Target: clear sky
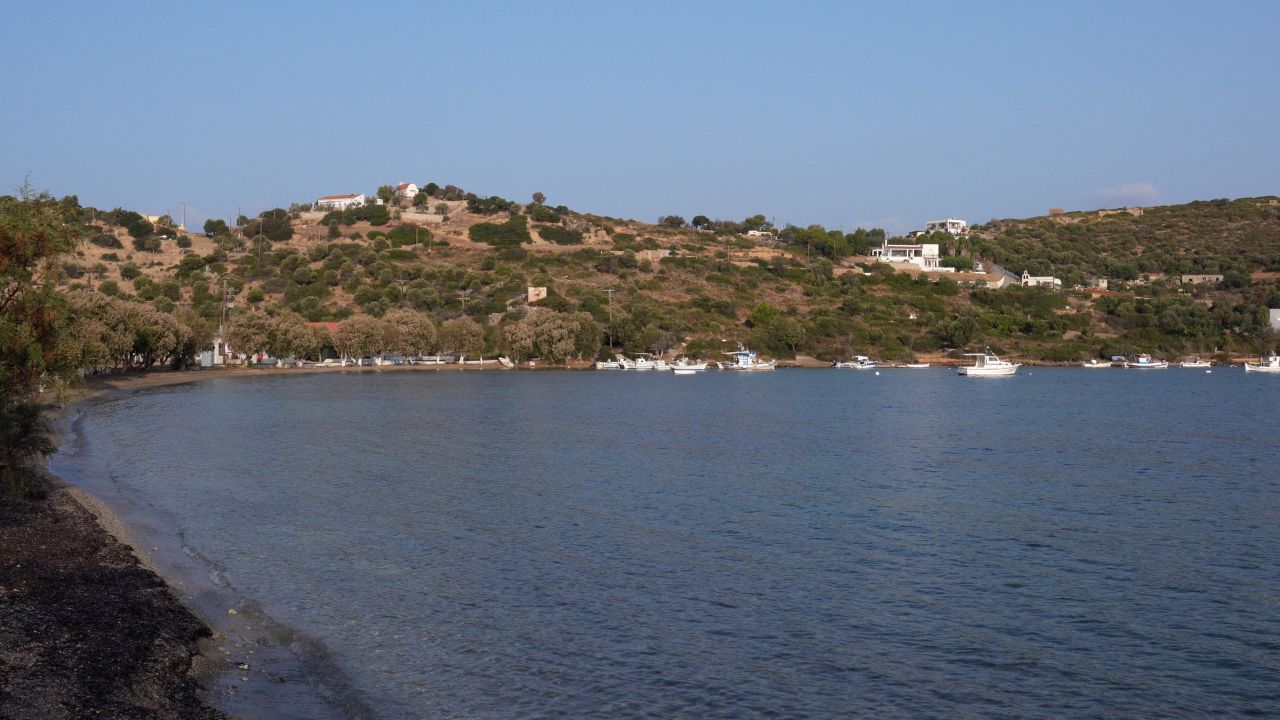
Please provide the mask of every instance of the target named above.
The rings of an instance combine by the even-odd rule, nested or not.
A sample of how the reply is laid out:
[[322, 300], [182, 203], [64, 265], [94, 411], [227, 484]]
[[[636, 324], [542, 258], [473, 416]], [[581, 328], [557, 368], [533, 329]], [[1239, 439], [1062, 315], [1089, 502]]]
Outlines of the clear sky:
[[972, 221], [1043, 214], [1051, 207], [1094, 208], [1280, 193], [1280, 2], [608, 2], [451, 2], [307, 3], [0, 2], [0, 57], [6, 75], [0, 112], [0, 186], [6, 192], [30, 171], [32, 184], [92, 205], [178, 215], [187, 200], [189, 225], [343, 192], [372, 192], [379, 184], [432, 181], [524, 201], [535, 191], [577, 210], [649, 220], [668, 213], [738, 219], [760, 211], [780, 223], [882, 226], [898, 233], [949, 215]]

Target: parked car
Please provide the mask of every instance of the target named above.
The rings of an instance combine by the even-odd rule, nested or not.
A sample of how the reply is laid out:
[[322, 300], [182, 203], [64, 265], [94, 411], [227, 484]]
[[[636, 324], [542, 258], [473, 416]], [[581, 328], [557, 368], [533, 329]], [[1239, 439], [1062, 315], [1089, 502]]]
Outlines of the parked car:
[[364, 356], [359, 361], [359, 365], [367, 367], [374, 365], [374, 359], [369, 356]]

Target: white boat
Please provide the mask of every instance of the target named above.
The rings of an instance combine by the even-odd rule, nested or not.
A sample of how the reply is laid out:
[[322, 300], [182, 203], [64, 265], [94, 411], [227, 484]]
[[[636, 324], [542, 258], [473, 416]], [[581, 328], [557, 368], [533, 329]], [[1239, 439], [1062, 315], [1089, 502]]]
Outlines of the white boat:
[[762, 361], [758, 360], [757, 353], [747, 350], [741, 346], [739, 351], [723, 353], [732, 357], [733, 361], [723, 361], [718, 363], [719, 368], [723, 370], [750, 371], [759, 371], [774, 370], [776, 366], [776, 360]]
[[1246, 362], [1244, 365], [1246, 372], [1256, 372], [1280, 374], [1280, 356], [1273, 355], [1260, 358], [1259, 363], [1255, 364]]
[[685, 367], [673, 366], [672, 370], [675, 375], [692, 375], [698, 372], [690, 367]]
[[652, 361], [654, 365], [653, 369], [661, 371], [667, 371], [672, 369], [672, 366], [663, 359], [659, 358]]
[[924, 369], [930, 367], [930, 363], [905, 363], [902, 367], [910, 369]]
[[701, 371], [705, 371], [708, 365], [705, 361], [697, 363], [690, 362], [687, 358], [682, 358], [675, 363], [671, 365], [671, 369], [676, 372], [683, 374]]
[[630, 359], [620, 354], [616, 356], [621, 368], [625, 370], [652, 370], [656, 367], [654, 361], [650, 360], [647, 355], [642, 353], [637, 355], [635, 359]]
[[499, 364], [506, 369], [510, 369], [515, 367], [515, 363], [505, 356], [500, 356], [498, 359]]
[[968, 376], [995, 377], [1000, 376], [1013, 376], [1021, 365], [1008, 362], [991, 353], [989, 349], [984, 353], [966, 353], [966, 356], [975, 357], [975, 364], [971, 366], [964, 366], [957, 369], [958, 374]]
[[833, 367], [845, 369], [873, 369], [877, 367], [877, 361], [873, 360], [866, 356], [858, 355], [852, 361], [836, 362]]
[[1082, 363], [1082, 367], [1091, 369], [1106, 368], [1111, 368], [1113, 363], [1107, 362], [1102, 362], [1095, 358], [1091, 358], [1089, 361]]
[[1180, 364], [1180, 367], [1185, 368], [1208, 368], [1212, 367], [1213, 362], [1204, 360], [1197, 356], [1183, 360]]
[[1139, 354], [1134, 361], [1124, 361], [1124, 367], [1132, 369], [1164, 369], [1168, 367], [1168, 361], [1156, 361], [1148, 354]]
[[618, 361], [600, 360], [595, 363], [595, 369], [623, 369], [622, 363]]

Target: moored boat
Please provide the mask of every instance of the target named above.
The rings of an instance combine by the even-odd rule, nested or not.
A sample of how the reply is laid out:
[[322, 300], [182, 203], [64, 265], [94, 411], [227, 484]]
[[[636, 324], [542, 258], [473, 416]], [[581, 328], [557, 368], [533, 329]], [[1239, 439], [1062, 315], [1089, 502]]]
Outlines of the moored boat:
[[1180, 367], [1185, 368], [1210, 368], [1214, 364], [1210, 361], [1204, 360], [1198, 356], [1185, 359], [1180, 363]]
[[912, 369], [924, 369], [930, 367], [930, 363], [906, 363], [901, 367]]
[[706, 361], [695, 363], [690, 361], [686, 358], [682, 358], [670, 366], [672, 370], [684, 374], [706, 370], [708, 365]]
[[720, 370], [751, 371], [763, 371], [774, 370], [776, 366], [776, 360], [760, 361], [757, 354], [741, 346], [739, 351], [723, 353], [732, 357], [732, 361], [724, 361], [717, 363]]
[[1246, 372], [1256, 372], [1280, 374], [1280, 356], [1273, 355], [1269, 356], [1261, 357], [1258, 364], [1246, 362], [1244, 365]]
[[1092, 358], [1088, 361], [1082, 363], [1082, 367], [1091, 369], [1104, 368], [1112, 368], [1112, 362], [1101, 362], [1096, 358]]
[[858, 355], [852, 360], [833, 363], [833, 367], [844, 369], [873, 369], [877, 367], [878, 361], [873, 360], [866, 356]]
[[1154, 360], [1151, 355], [1143, 353], [1138, 355], [1134, 361], [1124, 361], [1124, 367], [1130, 369], [1164, 369], [1168, 367], [1168, 361]]
[[1003, 360], [991, 352], [989, 347], [985, 353], [966, 353], [966, 356], [975, 357], [975, 364], [971, 366], [964, 366], [957, 369], [957, 373], [964, 376], [990, 377], [1011, 376], [1015, 374], [1020, 365]]

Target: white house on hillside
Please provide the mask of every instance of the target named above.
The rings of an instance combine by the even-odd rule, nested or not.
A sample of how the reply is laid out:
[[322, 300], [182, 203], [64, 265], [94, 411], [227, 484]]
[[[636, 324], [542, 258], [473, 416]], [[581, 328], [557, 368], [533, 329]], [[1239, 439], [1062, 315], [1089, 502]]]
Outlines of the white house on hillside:
[[926, 222], [924, 231], [926, 234], [936, 232], [946, 232], [955, 236], [960, 236], [968, 233], [968, 229], [967, 222], [963, 220], [954, 218], [948, 218], [944, 220], [931, 221]]
[[1062, 286], [1062, 281], [1056, 277], [1046, 276], [1030, 276], [1028, 271], [1024, 270], [1021, 279], [1021, 285], [1029, 287], [1040, 286], [1046, 286], [1055, 289], [1060, 289]]
[[341, 195], [335, 195], [325, 196], [318, 199], [315, 204], [317, 208], [324, 208], [342, 210], [355, 206], [363, 206], [366, 202], [365, 194], [343, 194]]
[[885, 241], [881, 248], [872, 248], [872, 256], [876, 258], [881, 262], [894, 263], [910, 263], [930, 272], [955, 272], [954, 268], [940, 266], [939, 245], [935, 244], [891, 244]]
[[402, 182], [397, 185], [396, 190], [396, 196], [409, 200], [413, 200], [419, 192], [419, 188], [415, 184]]

